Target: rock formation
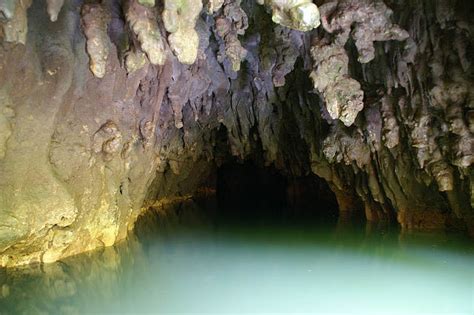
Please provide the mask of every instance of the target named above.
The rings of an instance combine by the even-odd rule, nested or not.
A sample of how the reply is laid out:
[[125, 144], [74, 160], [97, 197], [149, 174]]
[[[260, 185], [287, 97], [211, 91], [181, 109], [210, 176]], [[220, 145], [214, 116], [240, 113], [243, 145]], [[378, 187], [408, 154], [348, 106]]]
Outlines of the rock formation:
[[164, 9], [162, 15], [165, 28], [170, 34], [168, 37], [169, 44], [178, 61], [184, 64], [192, 64], [196, 61], [199, 44], [199, 35], [195, 29], [195, 25], [202, 8], [202, 4], [201, 0], [164, 0]]
[[289, 177], [316, 175], [327, 182], [338, 202], [341, 217], [362, 209], [369, 221], [397, 220], [404, 229], [451, 228], [474, 232], [474, 137], [473, 3], [460, 0], [293, 1], [231, 0], [183, 1], [112, 0], [94, 1], [6, 1], [0, 3], [0, 267], [37, 262], [49, 262], [102, 246], [108, 246], [125, 237], [147, 201], [188, 194], [206, 184], [216, 168], [230, 160], [252, 160], [259, 165], [270, 165]]
[[31, 5], [32, 0], [19, 1], [21, 0], [5, 0], [0, 3], [0, 19], [2, 28], [0, 33], [2, 37], [4, 42], [15, 42], [25, 44], [26, 40], [27, 32], [27, 10]]
[[290, 28], [302, 31], [309, 31], [320, 26], [320, 17], [318, 7], [310, 0], [256, 0], [260, 4], [265, 5], [270, 9], [272, 16], [272, 21], [274, 22]]
[[86, 50], [90, 59], [90, 70], [97, 78], [103, 78], [105, 74], [107, 61], [109, 53], [109, 49], [110, 41], [107, 34], [107, 26], [109, 23], [110, 18], [104, 9], [100, 4], [83, 4], [81, 15], [82, 17], [82, 26], [86, 39]]
[[[158, 26], [158, 18], [156, 10], [147, 6], [140, 5], [136, 0], [126, 0], [124, 7], [125, 18], [130, 28], [134, 35], [130, 35], [132, 43], [138, 41], [139, 45], [137, 44], [147, 56], [150, 62], [155, 65], [164, 65], [167, 57], [164, 44], [160, 30]], [[136, 66], [131, 69], [136, 70]]]

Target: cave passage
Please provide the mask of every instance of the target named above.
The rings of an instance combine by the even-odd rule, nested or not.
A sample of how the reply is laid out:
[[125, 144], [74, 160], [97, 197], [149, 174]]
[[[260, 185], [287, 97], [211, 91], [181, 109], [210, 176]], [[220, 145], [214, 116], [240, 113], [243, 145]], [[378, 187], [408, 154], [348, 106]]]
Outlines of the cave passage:
[[0, 314], [182, 313], [256, 313], [447, 314], [474, 314], [474, 250], [474, 188], [474, 0], [0, 0]]

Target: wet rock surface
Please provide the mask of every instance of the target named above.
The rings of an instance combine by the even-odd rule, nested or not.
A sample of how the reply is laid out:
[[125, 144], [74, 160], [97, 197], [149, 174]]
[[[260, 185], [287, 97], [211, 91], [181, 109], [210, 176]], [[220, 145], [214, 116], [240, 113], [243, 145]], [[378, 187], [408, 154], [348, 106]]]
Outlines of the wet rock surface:
[[[326, 180], [338, 202], [341, 214], [348, 215], [362, 208], [368, 220], [381, 221], [398, 220], [403, 228], [454, 228], [474, 232], [474, 156], [473, 26], [472, 19], [473, 5], [465, 1], [317, 1], [314, 5], [321, 15], [321, 26], [303, 27], [287, 1], [204, 1], [195, 6], [193, 1], [123, 1], [86, 2], [44, 2], [7, 1], [0, 6], [0, 265], [8, 266], [40, 261], [49, 262], [97, 247], [110, 245], [126, 237], [146, 201], [191, 193], [201, 186], [212, 186], [208, 179], [217, 167], [230, 159], [251, 160], [262, 166], [271, 165], [289, 178], [314, 174]], [[197, 40], [187, 41], [182, 38], [183, 32]], [[282, 20], [275, 21], [275, 14], [281, 14]], [[303, 7], [313, 3], [301, 1]]]

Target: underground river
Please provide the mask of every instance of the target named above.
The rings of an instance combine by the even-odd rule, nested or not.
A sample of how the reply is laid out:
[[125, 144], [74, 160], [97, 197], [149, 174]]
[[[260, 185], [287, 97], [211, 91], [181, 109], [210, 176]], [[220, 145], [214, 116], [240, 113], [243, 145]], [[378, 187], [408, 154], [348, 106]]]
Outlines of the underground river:
[[238, 212], [220, 207], [214, 199], [184, 202], [153, 209], [139, 219], [134, 233], [126, 240], [112, 247], [71, 257], [57, 263], [0, 270], [0, 314], [74, 314], [203, 313], [227, 314], [231, 313], [396, 314], [472, 314], [474, 310], [474, 244], [460, 234], [429, 232], [406, 233], [394, 226], [371, 226], [348, 220], [339, 220], [330, 216], [314, 218], [295, 216], [288, 209], [262, 208], [256, 204], [254, 211]]

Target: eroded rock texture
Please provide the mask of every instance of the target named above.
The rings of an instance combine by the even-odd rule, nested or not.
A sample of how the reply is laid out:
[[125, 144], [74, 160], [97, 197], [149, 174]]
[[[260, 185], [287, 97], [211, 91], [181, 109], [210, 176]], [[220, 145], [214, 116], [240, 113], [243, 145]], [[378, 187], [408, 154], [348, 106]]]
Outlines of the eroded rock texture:
[[[39, 261], [49, 262], [124, 239], [147, 201], [191, 193], [204, 184], [215, 168], [230, 159], [251, 160], [261, 165], [271, 165], [290, 177], [315, 174], [326, 180], [337, 199], [342, 217], [361, 209], [370, 221], [397, 219], [404, 228], [455, 228], [474, 231], [474, 200], [473, 143], [474, 119], [472, 3], [465, 1], [398, 0], [358, 1], [345, 0], [312, 2], [235, 0], [213, 1], [172, 1], [158, 2], [138, 0], [91, 2], [65, 1], [63, 6], [54, 4], [58, 19], [52, 23], [50, 7], [38, 0], [31, 5], [24, 1], [4, 2], [1, 7], [0, 95], [0, 265], [7, 266]], [[320, 9], [322, 27], [314, 29], [320, 20], [298, 21], [300, 6]], [[282, 17], [274, 23], [276, 13]]]

